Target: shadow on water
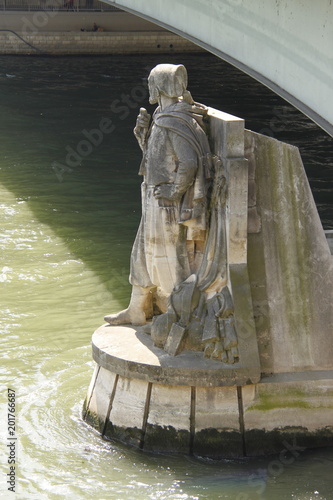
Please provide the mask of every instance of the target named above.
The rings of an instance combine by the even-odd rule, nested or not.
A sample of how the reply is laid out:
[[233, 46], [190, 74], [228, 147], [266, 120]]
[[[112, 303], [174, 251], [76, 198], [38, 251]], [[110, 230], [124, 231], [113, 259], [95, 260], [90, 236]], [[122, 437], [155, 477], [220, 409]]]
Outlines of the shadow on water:
[[[300, 113], [267, 89], [226, 63], [209, 54], [195, 55], [174, 55], [55, 58], [39, 57], [30, 58], [5, 56], [0, 58], [1, 120], [2, 153], [0, 179], [3, 185], [15, 195], [16, 199], [26, 201], [35, 219], [48, 225], [64, 241], [71, 252], [89, 266], [113, 293], [121, 299], [129, 292], [128, 277], [130, 252], [140, 217], [140, 179], [137, 174], [142, 155], [132, 134], [139, 106], [145, 106], [150, 110], [145, 82], [150, 68], [161, 62], [184, 63], [189, 72], [189, 88], [196, 100], [246, 119], [246, 127], [299, 146], [322, 220], [325, 228], [333, 228], [333, 208], [331, 196], [333, 180], [333, 140]], [[94, 135], [95, 145], [91, 145], [91, 131], [101, 128], [103, 119], [112, 120], [113, 131], [102, 133], [102, 141]], [[57, 161], [57, 170], [51, 169]]]

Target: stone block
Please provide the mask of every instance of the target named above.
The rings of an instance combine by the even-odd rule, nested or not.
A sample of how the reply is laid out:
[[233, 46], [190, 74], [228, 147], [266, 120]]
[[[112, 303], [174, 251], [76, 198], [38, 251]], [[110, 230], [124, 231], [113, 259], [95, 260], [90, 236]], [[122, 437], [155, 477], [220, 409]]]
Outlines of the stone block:
[[95, 369], [91, 384], [88, 390], [87, 400], [87, 411], [91, 419], [95, 419], [98, 424], [98, 428], [101, 433], [103, 432], [109, 408], [111, 396], [113, 389], [116, 376], [115, 374], [101, 367], [95, 368]]
[[190, 419], [191, 397], [191, 391], [190, 387], [178, 386], [168, 386], [157, 384], [153, 384], [144, 443], [144, 449], [152, 451], [176, 451], [185, 453], [189, 453], [190, 449]]
[[[211, 130], [211, 134], [214, 139], [214, 143], [216, 144], [216, 150], [221, 151], [220, 155], [224, 158], [244, 158], [244, 120], [215, 109], [211, 108], [209, 110], [209, 114]], [[221, 122], [223, 127], [222, 134], [221, 131]]]
[[105, 435], [110, 437], [115, 438], [133, 445], [139, 447], [141, 442], [144, 411], [146, 400], [148, 384], [143, 381], [119, 376], [118, 382], [106, 430]]
[[[264, 136], [246, 131], [246, 142], [251, 141], [254, 148], [257, 195], [257, 207], [261, 217], [261, 233], [256, 237], [250, 233], [248, 239], [248, 256], [250, 281], [265, 290], [266, 296], [261, 298], [259, 303], [254, 295], [254, 308], [264, 308], [267, 316], [262, 318], [262, 324], [257, 323], [258, 329], [258, 337], [265, 339], [265, 345], [270, 347], [261, 352], [261, 357], [266, 373], [328, 369], [332, 368], [333, 350], [333, 307], [333, 262], [299, 153], [297, 148]], [[261, 253], [261, 259], [256, 258]]]
[[196, 433], [207, 428], [215, 428], [219, 430], [225, 429], [230, 430], [235, 430], [239, 432], [239, 417], [238, 406], [237, 389], [234, 387], [208, 388], [198, 387], [196, 389], [195, 406], [195, 427]]
[[195, 391], [195, 432], [192, 451], [195, 455], [215, 457], [215, 458], [241, 456], [243, 452], [243, 445], [239, 419], [239, 412], [237, 392], [236, 387], [210, 388], [197, 387]]
[[302, 448], [333, 445], [333, 376], [329, 374], [332, 378], [319, 380], [307, 380], [309, 374], [290, 375], [272, 377], [272, 383], [269, 378], [255, 386], [255, 393], [249, 388], [243, 388], [244, 424], [247, 455], [254, 455], [272, 453], [280, 453], [286, 447], [286, 443], [295, 443]]
[[227, 235], [229, 245], [228, 250], [228, 260], [229, 264], [247, 263], [247, 230], [248, 208], [248, 181], [247, 162], [244, 158], [237, 160], [226, 160], [225, 162], [228, 173], [229, 180], [228, 193], [227, 212], [228, 216]]

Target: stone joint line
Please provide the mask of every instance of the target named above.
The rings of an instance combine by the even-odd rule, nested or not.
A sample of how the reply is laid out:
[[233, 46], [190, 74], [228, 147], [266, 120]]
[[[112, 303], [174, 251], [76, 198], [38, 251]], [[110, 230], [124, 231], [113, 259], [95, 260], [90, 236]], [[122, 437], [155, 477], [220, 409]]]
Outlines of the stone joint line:
[[[191, 386], [190, 399], [190, 431], [189, 454], [193, 455], [196, 424], [196, 387]], [[139, 447], [142, 451], [144, 449], [146, 432], [148, 422], [153, 384], [152, 382], [148, 382], [141, 430], [141, 437]], [[243, 456], [247, 456], [246, 451], [245, 435], [244, 414], [243, 404], [242, 387], [237, 385], [237, 394], [239, 414], [239, 427], [242, 438], [243, 452]], [[109, 400], [108, 408], [103, 425], [103, 429], [101, 433], [102, 437], [105, 436], [107, 428], [109, 422], [111, 422], [110, 418], [119, 380], [119, 374], [116, 374]], [[88, 403], [84, 418], [84, 420], [89, 410], [91, 399], [94, 392], [100, 372], [100, 366], [98, 368], [95, 379]]]
[[[112, 392], [110, 396], [110, 399], [108, 409], [106, 415], [102, 433], [102, 436], [104, 436], [106, 432], [107, 424], [109, 420], [110, 415], [112, 408], [114, 399], [116, 392], [119, 377], [118, 373], [115, 378]], [[97, 381], [97, 376], [96, 379]]]
[[244, 414], [243, 401], [242, 388], [241, 386], [237, 386], [237, 397], [238, 401], [239, 419], [240, 432], [242, 437], [243, 456], [247, 456], [246, 450], [245, 433]]
[[92, 397], [95, 391], [96, 384], [100, 370], [100, 368], [102, 367], [98, 366], [96, 375], [91, 392], [89, 398], [89, 399], [87, 402], [86, 408], [83, 416], [83, 420], [85, 421], [88, 413]]
[[149, 382], [147, 387], [147, 391], [145, 404], [141, 434], [141, 438], [139, 448], [143, 450], [148, 419], [151, 398], [152, 386], [152, 382]]

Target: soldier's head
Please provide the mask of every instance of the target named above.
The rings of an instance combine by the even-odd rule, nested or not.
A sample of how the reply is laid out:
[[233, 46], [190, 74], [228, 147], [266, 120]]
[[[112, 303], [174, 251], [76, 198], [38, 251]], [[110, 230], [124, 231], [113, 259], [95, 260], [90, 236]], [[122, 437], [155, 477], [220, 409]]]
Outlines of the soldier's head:
[[149, 94], [150, 94], [149, 101], [152, 104], [157, 103], [160, 96], [163, 95], [172, 98], [181, 98], [186, 90], [188, 81], [186, 68], [182, 65], [164, 64], [160, 64], [151, 70], [148, 80]]

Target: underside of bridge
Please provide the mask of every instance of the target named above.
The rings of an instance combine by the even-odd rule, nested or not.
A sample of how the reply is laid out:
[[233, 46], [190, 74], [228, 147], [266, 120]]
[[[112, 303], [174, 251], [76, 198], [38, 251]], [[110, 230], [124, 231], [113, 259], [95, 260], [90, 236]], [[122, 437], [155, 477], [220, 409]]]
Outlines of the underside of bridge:
[[250, 2], [246, 0], [170, 0], [166, 2], [162, 0], [103, 0], [107, 3], [125, 10], [155, 23], [190, 40], [250, 75], [274, 91], [292, 104], [315, 122], [333, 137], [333, 101], [332, 97], [333, 79], [332, 49], [333, 43], [333, 9], [332, 0], [323, 0], [316, 2], [309, 0], [254, 0]]

